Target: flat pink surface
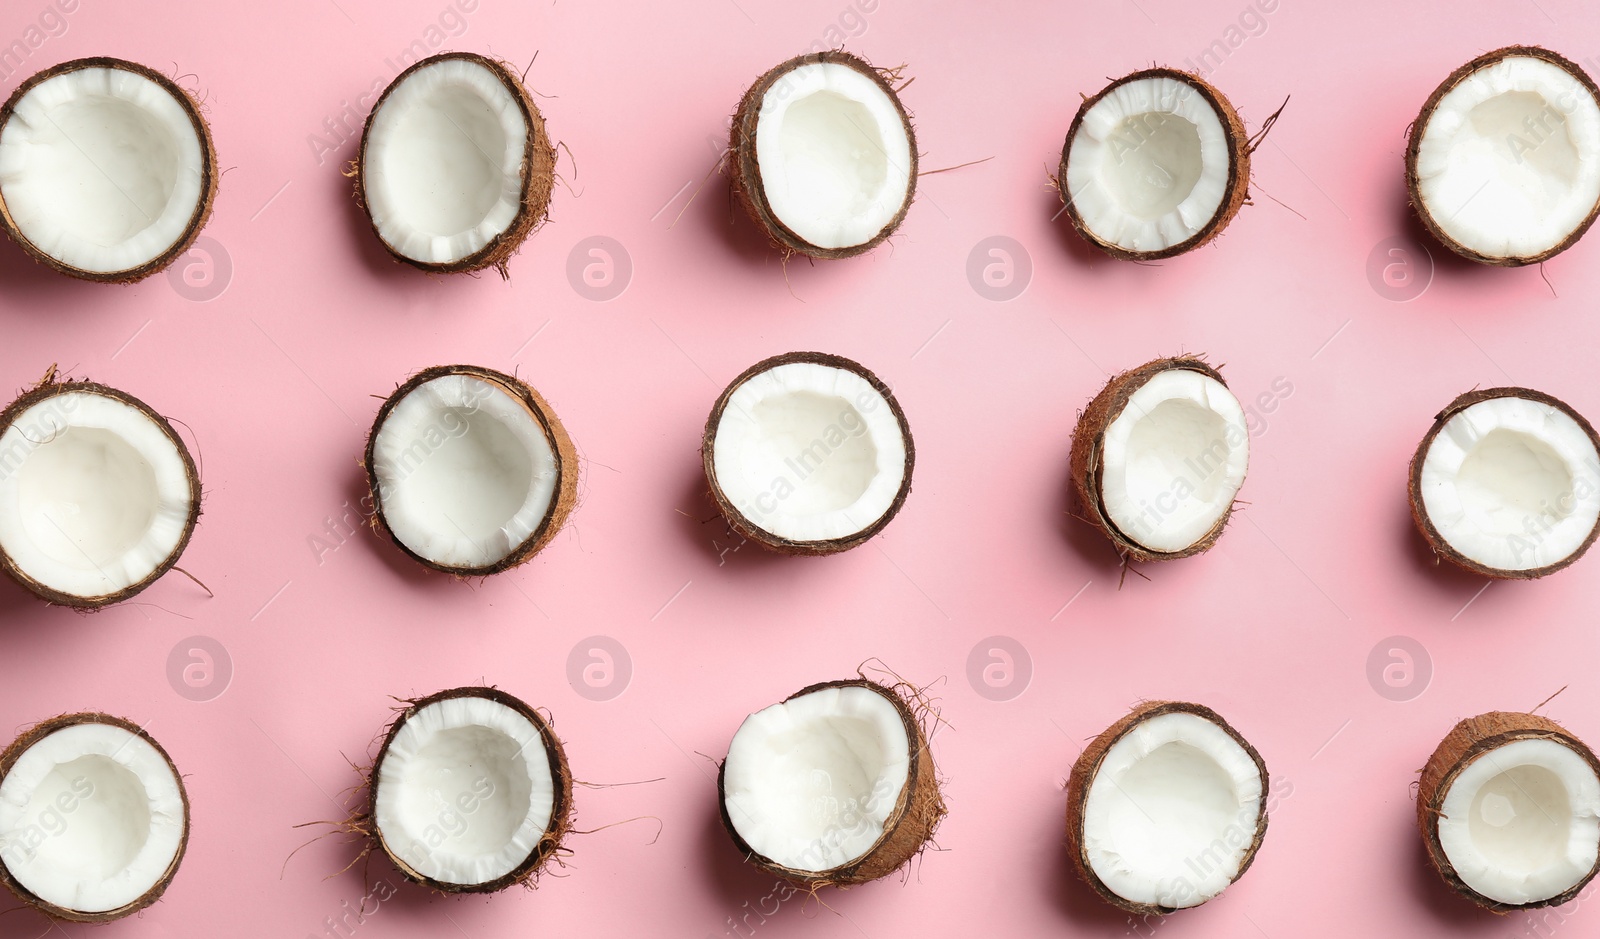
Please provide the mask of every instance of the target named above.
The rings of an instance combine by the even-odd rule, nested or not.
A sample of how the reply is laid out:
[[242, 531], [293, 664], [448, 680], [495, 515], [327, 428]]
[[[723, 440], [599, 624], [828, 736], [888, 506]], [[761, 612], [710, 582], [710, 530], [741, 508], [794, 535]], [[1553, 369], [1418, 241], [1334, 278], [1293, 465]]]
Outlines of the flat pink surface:
[[[1472, 385], [1531, 384], [1600, 418], [1594, 366], [1600, 235], [1535, 270], [1473, 268], [1417, 243], [1400, 173], [1405, 129], [1437, 82], [1471, 56], [1508, 43], [1542, 43], [1595, 66], [1600, 11], [1578, 0], [1443, 5], [1286, 0], [1250, 15], [1245, 0], [1047, 4], [725, 0], [672, 4], [305, 0], [252, 4], [79, 2], [55, 34], [33, 33], [47, 0], [11, 0], [0, 14], [0, 41], [43, 39], [0, 92], [56, 61], [109, 53], [167, 70], [205, 96], [225, 177], [207, 239], [181, 272], [122, 289], [67, 281], [0, 245], [0, 385], [30, 385], [52, 364], [129, 390], [189, 427], [204, 459], [205, 514], [182, 564], [217, 594], [171, 574], [130, 604], [82, 617], [0, 586], [0, 720], [8, 732], [64, 710], [101, 709], [144, 722], [181, 765], [194, 808], [190, 854], [162, 904], [97, 936], [315, 936], [380, 880], [399, 889], [354, 930], [359, 937], [719, 936], [748, 911], [759, 936], [1050, 935], [1241, 937], [1524, 935], [1530, 918], [1484, 915], [1448, 894], [1423, 861], [1412, 818], [1414, 774], [1456, 718], [1490, 709], [1528, 709], [1566, 685], [1547, 713], [1600, 741], [1596, 558], [1542, 582], [1493, 585], [1434, 567], [1411, 527], [1403, 491], [1407, 458], [1438, 408]], [[898, 880], [772, 908], [771, 881], [743, 864], [717, 822], [714, 769], [744, 714], [876, 657], [936, 694], [948, 724], [933, 738], [951, 812], [932, 851]], [[488, 681], [551, 711], [580, 780], [640, 785], [577, 792], [578, 834], [563, 876], [489, 899], [435, 900], [378, 859], [341, 874], [357, 848], [334, 837], [289, 853], [350, 809], [346, 798], [395, 697]], [[500, 277], [433, 279], [389, 262], [365, 227], [339, 169], [356, 142], [328, 132], [413, 42], [523, 62], [563, 156], [552, 218]], [[568, 528], [531, 564], [477, 585], [427, 574], [368, 532], [336, 534], [364, 488], [356, 462], [380, 397], [418, 368], [458, 360], [519, 372], [551, 399], [585, 457], [581, 503]], [[1081, 746], [1140, 698], [1188, 698], [1216, 707], [1255, 743], [1281, 783], [1266, 844], [1246, 878], [1211, 905], [1137, 928], [1078, 885], [1062, 852], [1063, 781]], [[895, 385], [919, 449], [913, 495], [882, 537], [834, 559], [778, 559], [730, 538], [703, 495], [698, 436], [715, 394], [752, 361], [798, 348], [853, 356]], [[990, 160], [925, 179], [893, 244], [848, 263], [779, 265], [713, 178], [699, 193], [736, 100], [756, 74], [813, 43], [839, 40], [882, 66], [905, 62], [925, 169]], [[1253, 127], [1293, 95], [1252, 164], [1257, 197], [1213, 247], [1151, 267], [1097, 257], [1072, 235], [1046, 182], [1081, 95], [1152, 61], [1181, 66], [1217, 40], [1229, 53], [1211, 75]], [[1242, 512], [1212, 553], [1121, 579], [1111, 549], [1066, 513], [1067, 452], [1076, 413], [1112, 372], [1178, 350], [1209, 353], [1248, 405], [1264, 392]], [[968, 282], [968, 257], [981, 239], [1012, 237], [1027, 253], [1032, 281], [1011, 301], [986, 300]], [[624, 293], [600, 303], [570, 285], [569, 253], [594, 235], [633, 268]], [[193, 702], [168, 677], [198, 634], [223, 646], [233, 674], [220, 697]], [[1397, 634], [1419, 643], [1433, 673], [1420, 696], [1369, 681], [1369, 652]], [[632, 678], [618, 697], [568, 683], [598, 634], [625, 649]], [[968, 678], [975, 645], [1032, 665], [1020, 695]], [[1600, 930], [1591, 900], [1561, 910], [1572, 937]], [[0, 917], [0, 936], [39, 936], [46, 922], [25, 911]], [[1396, 237], [1396, 289], [1374, 289]], [[1399, 303], [1407, 262], [1427, 290]]]

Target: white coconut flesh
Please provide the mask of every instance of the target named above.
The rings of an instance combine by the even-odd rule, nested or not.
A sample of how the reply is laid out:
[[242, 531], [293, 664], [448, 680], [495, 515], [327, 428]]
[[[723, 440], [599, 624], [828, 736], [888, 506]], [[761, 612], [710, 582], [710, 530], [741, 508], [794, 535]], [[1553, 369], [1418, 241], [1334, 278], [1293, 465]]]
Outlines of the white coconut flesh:
[[870, 242], [899, 215], [911, 185], [912, 146], [896, 103], [880, 85], [858, 70], [839, 63], [814, 63], [793, 68], [776, 81], [763, 97], [756, 128], [756, 156], [763, 192], [772, 215], [802, 240], [823, 249], [846, 248]]
[[21, 573], [55, 592], [86, 598], [105, 596], [142, 582], [168, 559], [184, 539], [195, 496], [180, 447], [148, 414], [122, 400], [91, 392], [66, 392], [43, 399], [20, 413], [0, 437], [0, 548]]
[[1452, 416], [1436, 434], [1423, 460], [1419, 486], [1425, 511], [1443, 540], [1465, 557], [1487, 567], [1511, 571], [1537, 569], [1559, 562], [1581, 548], [1600, 518], [1600, 456], [1584, 429], [1561, 408], [1518, 397], [1496, 397], [1471, 405]]
[[1582, 81], [1556, 64], [1533, 56], [1512, 55], [1472, 73], [1444, 95], [1422, 128], [1416, 156], [1417, 188], [1433, 220], [1450, 238], [1485, 257], [1534, 257], [1559, 246], [1590, 216], [1600, 198], [1600, 105]]
[[486, 698], [466, 696], [435, 701], [411, 715], [392, 738], [375, 772], [374, 822], [387, 849], [418, 874], [440, 882], [464, 885], [483, 884], [514, 871], [534, 853], [552, 820], [556, 786], [540, 728], [514, 708]]
[[800, 542], [826, 541], [846, 537], [871, 527], [891, 508], [905, 478], [906, 444], [903, 429], [886, 398], [867, 379], [849, 369], [811, 362], [791, 362], [774, 367], [749, 378], [729, 396], [713, 437], [713, 465], [718, 486], [739, 511], [754, 524], [780, 538]]
[[1500, 903], [1520, 905], [1556, 897], [1583, 881], [1595, 867], [1600, 846], [1600, 781], [1584, 758], [1553, 739], [1522, 739], [1491, 749], [1466, 766], [1453, 781], [1442, 803], [1438, 826], [1439, 843], [1462, 882], [1478, 893]]
[[1237, 878], [1253, 844], [1260, 818], [1261, 774], [1250, 754], [1220, 726], [1193, 713], [1169, 712], [1138, 723], [1108, 749], [1088, 787], [1083, 813], [1083, 852], [1096, 877], [1112, 892], [1132, 902], [1174, 909], [1197, 905], [1218, 895]]
[[496, 385], [470, 375], [444, 375], [418, 385], [389, 411], [373, 442], [373, 469], [378, 481], [380, 507], [389, 530], [410, 551], [438, 565], [478, 569], [502, 560], [534, 535], [550, 510], [558, 474], [556, 453], [545, 429], [525, 405]]
[[723, 799], [729, 821], [750, 849], [782, 866], [805, 872], [825, 872], [864, 858], [881, 837], [909, 776], [912, 744], [898, 709], [885, 696], [863, 687], [827, 687], [760, 710], [746, 718], [732, 740], [723, 770]]
[[1101, 501], [1107, 517], [1127, 538], [1155, 552], [1179, 552], [1204, 538], [1229, 511], [1244, 480], [1248, 463], [1249, 433], [1244, 412], [1234, 395], [1219, 380], [1192, 369], [1172, 368], [1157, 372], [1129, 397], [1123, 410], [1105, 429], [1102, 444]]
[[44, 80], [24, 94], [0, 134], [0, 194], [19, 232], [40, 251], [71, 267], [101, 275], [131, 270], [164, 255], [185, 237], [204, 196], [204, 146], [186, 108], [172, 93], [147, 77], [124, 69], [97, 67], [69, 71]]
[[1190, 84], [1169, 77], [1153, 76], [1125, 82], [1112, 88], [1084, 114], [1068, 150], [1065, 186], [1083, 225], [1103, 241], [1132, 252], [1157, 252], [1189, 240], [1202, 231], [1221, 210], [1228, 187], [1232, 153], [1223, 120], [1209, 100]]
[[380, 237], [396, 252], [420, 263], [449, 264], [473, 255], [510, 227], [522, 209], [523, 174], [526, 168], [527, 122], [519, 101], [500, 74], [482, 63], [449, 57], [411, 72], [385, 96], [372, 118], [364, 146], [363, 186], [366, 206]]
[[180, 783], [166, 759], [147, 740], [117, 725], [81, 722], [48, 734], [22, 753], [0, 786], [0, 858], [16, 882], [41, 900], [61, 908], [82, 913], [103, 913], [134, 903], [161, 882], [183, 846], [187, 821]]

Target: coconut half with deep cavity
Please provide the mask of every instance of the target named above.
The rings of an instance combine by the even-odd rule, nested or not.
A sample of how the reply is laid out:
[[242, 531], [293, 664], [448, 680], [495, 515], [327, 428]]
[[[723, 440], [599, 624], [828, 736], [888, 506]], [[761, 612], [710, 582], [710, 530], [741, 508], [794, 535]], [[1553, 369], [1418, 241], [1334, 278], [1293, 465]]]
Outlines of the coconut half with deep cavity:
[[890, 387], [859, 363], [839, 356], [815, 352], [795, 352], [768, 358], [748, 368], [722, 392], [710, 413], [702, 439], [703, 466], [712, 499], [735, 532], [781, 553], [800, 555], [827, 555], [853, 548], [879, 533], [897, 514], [910, 490], [915, 451], [907, 420]]
[[748, 861], [764, 871], [804, 886], [853, 885], [877, 879], [902, 868], [928, 844], [945, 813], [936, 770], [918, 713], [901, 691], [864, 678], [813, 684], [782, 701], [749, 715], [735, 733], [718, 777], [721, 818], [730, 836]]
[[507, 277], [506, 264], [530, 233], [545, 222], [553, 192], [555, 153], [540, 111], [514, 70], [499, 61], [474, 53], [450, 52], [427, 57], [404, 70], [385, 90], [367, 117], [357, 159], [352, 165], [358, 197], [383, 248], [399, 260], [433, 273], [463, 273], [494, 267]]
[[427, 368], [404, 383], [382, 404], [369, 435], [364, 460], [374, 511], [372, 523], [413, 559], [432, 569], [463, 576], [490, 575], [524, 563], [550, 543], [568, 518], [577, 501], [579, 462], [574, 444], [548, 402], [534, 389], [514, 376], [478, 366], [452, 365]]
[[557, 853], [571, 826], [573, 780], [561, 742], [544, 716], [516, 697], [491, 687], [460, 687], [409, 702], [389, 728], [369, 777], [369, 818], [363, 820], [377, 846], [409, 880], [448, 894], [495, 892], [516, 884], [531, 884]]
[[1073, 767], [1068, 783], [1067, 844], [1079, 875], [1101, 898], [1125, 911], [1142, 915], [1162, 915], [1211, 901], [1241, 877], [1253, 861], [1267, 831], [1268, 770], [1256, 749], [1215, 711], [1201, 705], [1181, 702], [1146, 702], [1112, 725], [1085, 748]]
[[173, 426], [147, 404], [120, 390], [89, 381], [56, 379], [53, 366], [42, 382], [16, 399], [0, 415], [0, 568], [20, 584], [47, 602], [85, 609], [100, 608], [138, 594], [173, 567], [187, 545], [200, 515], [201, 490], [195, 463]]
[[1528, 388], [1507, 387], [1476, 390], [1459, 396], [1438, 415], [1412, 458], [1409, 475], [1409, 496], [1414, 523], [1435, 554], [1473, 573], [1499, 579], [1532, 579], [1562, 570], [1584, 554], [1600, 534], [1600, 438], [1586, 419], [1561, 400]]
[[752, 219], [782, 251], [829, 259], [859, 255], [879, 245], [901, 225], [914, 197], [919, 161], [911, 120], [886, 72], [847, 52], [836, 50], [798, 56], [768, 70], [746, 91], [733, 117], [730, 148], [732, 188]]
[[1124, 557], [1146, 561], [1188, 557], [1211, 548], [1227, 525], [1248, 467], [1250, 434], [1245, 413], [1218, 370], [1196, 356], [1180, 356], [1156, 360], [1113, 377], [1081, 413], [1072, 442], [1070, 471], [1085, 519], [1105, 534]]
[[1540, 47], [1512, 46], [1485, 53], [1457, 69], [1430, 95], [1409, 132], [1404, 171], [1410, 200], [1423, 226], [1446, 247], [1471, 260], [1498, 266], [1520, 266], [1543, 261], [1574, 245], [1600, 214], [1600, 88], [1578, 64]]
[[1600, 764], [1589, 747], [1553, 720], [1529, 713], [1490, 712], [1460, 721], [1438, 746], [1421, 772], [1417, 801], [1417, 821], [1430, 861], [1449, 887], [1476, 904], [1498, 912], [1559, 905], [1577, 896], [1600, 869]]
[[30, 257], [66, 275], [97, 282], [132, 283], [166, 268], [191, 247], [212, 211], [219, 175], [210, 129], [190, 95], [165, 76], [142, 65], [115, 58], [97, 57], [65, 62], [35, 74], [20, 85], [0, 109], [0, 224]]
[[1056, 184], [1072, 226], [1090, 243], [1113, 257], [1130, 260], [1157, 260], [1186, 252], [1216, 239], [1248, 199], [1251, 142], [1236, 111], [1220, 91], [1196, 75], [1169, 68], [1151, 68], [1125, 75], [1083, 101], [1071, 124], [1064, 142]]
[[21, 735], [0, 756], [0, 878], [25, 904], [54, 919], [98, 924], [131, 915], [158, 901], [173, 879], [185, 852], [190, 827], [189, 804], [180, 774], [167, 752], [136, 723], [101, 713], [75, 713], [46, 720]]

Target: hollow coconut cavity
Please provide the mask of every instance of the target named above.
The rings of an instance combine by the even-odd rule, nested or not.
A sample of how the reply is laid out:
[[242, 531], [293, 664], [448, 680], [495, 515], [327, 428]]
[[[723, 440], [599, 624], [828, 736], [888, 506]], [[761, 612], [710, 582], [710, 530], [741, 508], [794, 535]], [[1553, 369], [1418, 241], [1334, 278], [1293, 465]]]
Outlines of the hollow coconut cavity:
[[553, 539], [576, 505], [579, 468], [575, 447], [548, 403], [532, 388], [513, 376], [476, 366], [456, 365], [425, 369], [400, 386], [382, 405], [369, 435], [364, 461], [375, 510], [374, 521], [408, 556], [433, 569], [464, 576], [492, 575], [527, 561]]
[[487, 893], [534, 880], [561, 847], [571, 823], [573, 782], [563, 749], [548, 721], [521, 700], [491, 687], [464, 687], [442, 691], [410, 703], [389, 729], [370, 775], [370, 831], [377, 845], [408, 879], [448, 894]]
[[1600, 439], [1590, 424], [1563, 401], [1530, 389], [1513, 387], [1478, 390], [1459, 396], [1438, 416], [1416, 451], [1410, 466], [1409, 494], [1414, 522], [1435, 554], [1473, 573], [1496, 578], [1532, 579], [1561, 570], [1576, 561], [1600, 535]]
[[1258, 752], [1216, 712], [1195, 703], [1149, 702], [1137, 708], [1103, 732], [1077, 759], [1068, 782], [1067, 842], [1077, 869], [1084, 881], [1107, 902], [1138, 915], [1160, 915], [1201, 904], [1221, 894], [1248, 869], [1266, 834], [1269, 774]]
[[1194, 356], [1159, 359], [1113, 378], [1081, 414], [1073, 439], [1071, 457], [1073, 480], [1087, 520], [1103, 532], [1124, 556], [1139, 560], [1159, 560], [1191, 556], [1211, 548], [1226, 526], [1247, 471], [1250, 435], [1244, 411], [1216, 369]]
[[108, 922], [142, 910], [158, 900], [171, 882], [185, 853], [189, 827], [189, 805], [180, 775], [167, 753], [135, 723], [101, 713], [81, 713], [52, 718], [21, 735], [0, 757], [0, 878], [24, 903], [55, 919], [92, 923]]
[[530, 233], [546, 219], [553, 189], [555, 154], [540, 111], [514, 71], [502, 63], [477, 54], [451, 52], [425, 58], [405, 70], [386, 89], [367, 118], [354, 171], [358, 196], [381, 243], [397, 259], [428, 271], [459, 274], [495, 266], [505, 276], [507, 262]]
[[143, 402], [119, 390], [88, 381], [55, 381], [53, 368], [45, 380], [0, 412], [0, 567], [21, 585], [48, 602], [87, 609], [99, 608], [136, 595], [173, 567], [188, 543], [200, 513], [200, 485], [194, 461], [172, 425]]
[[880, 532], [899, 511], [910, 489], [915, 452], [906, 417], [888, 386], [860, 364], [836, 355], [799, 351], [763, 360], [744, 371], [718, 398], [707, 421], [702, 443], [703, 464], [713, 500], [735, 532], [784, 554], [825, 555], [853, 548]]
[[730, 144], [733, 188], [750, 215], [780, 249], [818, 258], [841, 258], [862, 254], [886, 240], [902, 223], [914, 196], [918, 161], [912, 124], [885, 72], [842, 50], [797, 56], [764, 73], [746, 92], [734, 116]]
[[945, 811], [925, 734], [909, 704], [894, 690], [863, 678], [810, 685], [783, 701], [749, 715], [734, 736], [718, 776], [721, 816], [729, 835], [749, 862], [769, 873], [805, 886], [852, 885], [874, 880], [901, 868], [929, 842]]
[[1595, 875], [1600, 863], [1600, 766], [1590, 748], [1552, 720], [1528, 713], [1491, 712], [1461, 721], [1439, 745], [1423, 769], [1417, 799], [1417, 819], [1430, 861], [1452, 890], [1495, 912], [1559, 905], [1573, 899]]
[[1456, 69], [1429, 97], [1410, 131], [1406, 157], [1406, 180], [1410, 199], [1424, 227], [1448, 248], [1472, 260], [1505, 267], [1541, 262], [1573, 245], [1589, 227], [1600, 210], [1600, 90], [1579, 65], [1555, 53], [1538, 47], [1511, 46], [1485, 54]]
[[97, 57], [71, 61], [46, 69], [23, 82], [0, 108], [0, 225], [32, 258], [64, 274], [90, 281], [132, 283], [164, 269], [190, 248], [211, 213], [219, 178], [211, 135], [195, 101], [171, 80], [145, 66], [115, 58]]
[[1205, 244], [1221, 233], [1248, 198], [1250, 143], [1239, 115], [1219, 91], [1195, 75], [1165, 67], [1137, 71], [1113, 82], [1080, 106], [1064, 142], [1057, 183], [1069, 220], [1083, 238], [1115, 258], [1151, 260], [1174, 256]]

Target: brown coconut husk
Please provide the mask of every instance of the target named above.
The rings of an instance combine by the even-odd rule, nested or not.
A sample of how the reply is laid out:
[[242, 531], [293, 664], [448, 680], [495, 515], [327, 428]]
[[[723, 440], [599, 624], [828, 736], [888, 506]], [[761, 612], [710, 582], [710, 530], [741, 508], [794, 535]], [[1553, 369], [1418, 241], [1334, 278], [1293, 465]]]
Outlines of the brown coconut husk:
[[40, 899], [15, 879], [0, 857], [0, 880], [26, 905], [55, 920], [94, 924], [110, 922], [143, 910], [159, 900], [172, 881], [185, 855], [190, 829], [190, 805], [182, 778], [168, 752], [138, 725], [128, 720], [99, 712], [83, 712], [58, 716], [39, 723], [14, 740], [0, 755], [0, 781], [4, 780], [24, 753], [45, 738], [58, 731], [82, 724], [105, 724], [120, 728], [140, 738], [150, 745], [167, 764], [177, 785], [183, 807], [183, 828], [177, 849], [166, 871], [148, 891], [130, 903], [110, 911], [86, 912], [58, 906]]
[[[474, 53], [446, 52], [422, 59], [401, 72], [379, 97], [365, 121], [357, 159], [348, 165], [346, 175], [354, 178], [355, 198], [366, 213], [374, 234], [385, 249], [397, 260], [426, 271], [437, 273], [470, 273], [493, 267], [505, 278], [509, 277], [507, 264], [529, 235], [546, 220], [554, 187], [556, 152], [548, 134], [542, 114], [517, 73], [507, 63]], [[403, 255], [381, 237], [368, 209], [364, 183], [368, 141], [374, 121], [391, 93], [414, 73], [446, 60], [461, 60], [477, 64], [492, 73], [508, 90], [524, 116], [526, 132], [522, 169], [521, 207], [509, 226], [477, 251], [456, 261], [444, 263], [424, 262]]]
[[[890, 82], [899, 72], [875, 68], [863, 59], [841, 49], [797, 56], [777, 65], [760, 76], [744, 95], [734, 114], [730, 139], [731, 179], [732, 190], [751, 218], [767, 235], [775, 247], [787, 254], [798, 253], [814, 258], [835, 259], [855, 256], [871, 250], [886, 240], [902, 224], [915, 195], [918, 172], [918, 153], [911, 119]], [[757, 133], [762, 106], [766, 93], [788, 73], [798, 68], [814, 64], [838, 64], [852, 69], [871, 79], [894, 104], [910, 144], [907, 193], [896, 215], [868, 242], [841, 248], [826, 248], [815, 245], [800, 237], [775, 216], [766, 197], [756, 153]]]
[[1113, 745], [1143, 722], [1168, 713], [1186, 713], [1195, 715], [1218, 726], [1245, 750], [1256, 765], [1262, 783], [1257, 826], [1234, 881], [1243, 876], [1251, 865], [1264, 839], [1268, 824], [1267, 800], [1271, 777], [1259, 753], [1246, 739], [1215, 711], [1201, 705], [1186, 702], [1150, 701], [1138, 706], [1109, 727], [1085, 748], [1076, 761], [1069, 777], [1066, 819], [1067, 846], [1079, 876], [1098, 895], [1107, 902], [1130, 913], [1143, 916], [1160, 916], [1175, 912], [1174, 908], [1131, 901], [1113, 892], [1095, 873], [1089, 860], [1083, 834], [1085, 809], [1090, 787], [1098, 774], [1103, 760]]
[[[879, 533], [900, 511], [910, 490], [915, 460], [915, 447], [906, 417], [891, 389], [872, 372], [855, 361], [840, 356], [817, 352], [791, 352], [763, 360], [749, 367], [729, 384], [716, 401], [707, 421], [702, 438], [702, 462], [711, 498], [732, 529], [741, 536], [782, 554], [816, 556], [835, 554], [856, 547]], [[882, 516], [862, 530], [840, 538], [818, 541], [796, 541], [773, 534], [743, 514], [720, 486], [715, 469], [715, 436], [732, 393], [756, 375], [791, 363], [810, 363], [848, 370], [860, 376], [886, 400], [900, 428], [906, 449], [904, 477], [896, 496]]]
[[1405, 156], [1405, 178], [1409, 200], [1424, 228], [1442, 244], [1462, 257], [1488, 265], [1514, 267], [1542, 262], [1567, 249], [1581, 238], [1600, 214], [1600, 198], [1584, 219], [1562, 242], [1547, 250], [1529, 256], [1488, 256], [1465, 246], [1447, 234], [1421, 196], [1417, 165], [1421, 139], [1439, 103], [1446, 94], [1475, 73], [1511, 57], [1529, 57], [1539, 59], [1559, 67], [1581, 83], [1591, 96], [1600, 102], [1600, 88], [1578, 64], [1552, 51], [1536, 46], [1514, 45], [1485, 53], [1454, 70], [1433, 92], [1425, 102], [1415, 121], [1410, 125]]
[[910, 745], [915, 749], [915, 758], [910, 761], [907, 780], [897, 797], [896, 804], [885, 821], [883, 833], [866, 854], [851, 862], [822, 872], [789, 868], [753, 850], [736, 829], [728, 813], [724, 785], [726, 759], [719, 765], [718, 782], [719, 815], [726, 830], [749, 864], [814, 892], [826, 886], [852, 886], [879, 879], [906, 866], [929, 843], [947, 811], [941, 795], [939, 781], [924, 729], [912, 704], [925, 711], [927, 706], [913, 695], [910, 701], [900, 691], [864, 677], [809, 685], [790, 696], [785, 701], [830, 688], [862, 687], [881, 695], [893, 705], [900, 716]]
[[1478, 893], [1462, 881], [1443, 849], [1438, 831], [1444, 800], [1461, 772], [1482, 756], [1499, 747], [1524, 739], [1548, 739], [1560, 744], [1578, 754], [1600, 776], [1600, 763], [1590, 748], [1553, 720], [1532, 713], [1496, 711], [1461, 720], [1439, 744], [1421, 772], [1417, 798], [1417, 822], [1430, 862], [1450, 888], [1477, 905], [1498, 913], [1560, 905], [1576, 897], [1600, 869], [1600, 861], [1579, 882], [1560, 894], [1544, 900], [1521, 904], [1505, 904]]
[[220, 177], [213, 140], [207, 123], [201, 114], [199, 104], [184, 90], [164, 75], [140, 64], [112, 57], [91, 57], [61, 63], [33, 75], [16, 88], [0, 110], [0, 131], [8, 125], [21, 99], [35, 87], [46, 80], [75, 71], [92, 68], [106, 68], [126, 71], [150, 80], [171, 96], [187, 114], [201, 148], [201, 198], [181, 236], [159, 256], [132, 269], [109, 272], [86, 271], [60, 261], [30, 241], [18, 228], [0, 191], [0, 226], [34, 260], [68, 276], [100, 283], [134, 283], [165, 269], [190, 249], [212, 213]]
[[[433, 366], [414, 375], [384, 401], [370, 430], [362, 462], [366, 473], [373, 510], [370, 524], [388, 537], [399, 549], [418, 563], [435, 570], [464, 577], [489, 575], [502, 572], [526, 562], [552, 541], [570, 515], [578, 500], [579, 458], [574, 444], [549, 403], [528, 384], [513, 376], [487, 368], [467, 365]], [[394, 408], [421, 384], [446, 375], [463, 375], [481, 380], [495, 387], [523, 406], [542, 428], [556, 456], [555, 494], [544, 518], [527, 539], [504, 558], [492, 564], [479, 567], [460, 567], [437, 563], [414, 552], [397, 538], [386, 522], [378, 479], [374, 467], [374, 450], [377, 434]]]
[[[1253, 147], [1250, 136], [1236, 110], [1221, 92], [1196, 74], [1165, 67], [1138, 70], [1112, 82], [1092, 97], [1084, 99], [1071, 124], [1064, 142], [1057, 177], [1057, 188], [1072, 226], [1088, 242], [1113, 257], [1124, 260], [1149, 261], [1167, 258], [1193, 250], [1215, 239], [1249, 200], [1250, 158]], [[1227, 187], [1217, 210], [1207, 224], [1185, 241], [1155, 251], [1133, 251], [1104, 240], [1088, 227], [1075, 204], [1067, 180], [1067, 164], [1072, 144], [1088, 111], [1108, 95], [1124, 84], [1150, 78], [1168, 78], [1191, 86], [1220, 116], [1230, 156]]]
[[1188, 557], [1204, 552], [1214, 545], [1231, 519], [1237, 499], [1203, 537], [1179, 552], [1159, 552], [1147, 548], [1120, 530], [1107, 514], [1103, 503], [1101, 482], [1104, 462], [1103, 446], [1106, 430], [1123, 412], [1130, 397], [1156, 374], [1171, 369], [1185, 369], [1202, 373], [1227, 387], [1221, 373], [1198, 356], [1184, 356], [1158, 359], [1113, 377], [1082, 412], [1073, 435], [1070, 464], [1074, 486], [1086, 520], [1111, 540], [1123, 557], [1139, 561], [1167, 560]]
[[1524, 570], [1512, 570], [1490, 567], [1467, 557], [1458, 551], [1443, 537], [1426, 511], [1421, 490], [1421, 476], [1424, 461], [1436, 438], [1451, 418], [1472, 405], [1497, 398], [1510, 397], [1528, 400], [1556, 408], [1571, 417], [1585, 433], [1593, 446], [1600, 452], [1600, 436], [1585, 418], [1563, 401], [1545, 393], [1523, 387], [1499, 387], [1471, 391], [1459, 396], [1437, 415], [1434, 422], [1419, 444], [1411, 460], [1408, 477], [1408, 495], [1414, 523], [1434, 554], [1472, 573], [1491, 578], [1526, 580], [1542, 577], [1568, 567], [1582, 556], [1600, 535], [1599, 521], [1580, 546], [1561, 560], [1539, 568]]
[[170, 440], [182, 460], [190, 491], [190, 508], [181, 537], [169, 556], [143, 579], [121, 590], [94, 596], [80, 596], [64, 593], [39, 582], [23, 571], [0, 545], [0, 569], [23, 587], [47, 602], [84, 610], [95, 610], [127, 599], [141, 592], [173, 568], [187, 546], [201, 514], [201, 487], [196, 465], [186, 446], [169, 421], [140, 400], [120, 390], [86, 380], [57, 380], [55, 366], [51, 366], [44, 378], [0, 412], [0, 434], [4, 434], [27, 409], [56, 396], [80, 393], [97, 395], [113, 399], [138, 410]]
[[[344, 829], [371, 837], [373, 843], [408, 880], [448, 895], [497, 892], [514, 885], [535, 885], [539, 876], [553, 857], [568, 850], [562, 843], [571, 830], [573, 815], [573, 778], [562, 743], [545, 717], [520, 699], [492, 687], [469, 686], [449, 689], [418, 699], [404, 701], [406, 706], [388, 727], [381, 747], [366, 780], [369, 798], [365, 812], [344, 823]], [[461, 884], [436, 880], [418, 872], [391, 850], [375, 822], [375, 810], [380, 782], [379, 770], [391, 744], [405, 723], [421, 709], [440, 701], [466, 697], [488, 699], [512, 709], [532, 723], [539, 731], [555, 784], [551, 818], [544, 833], [526, 859], [504, 875], [480, 884]]]

